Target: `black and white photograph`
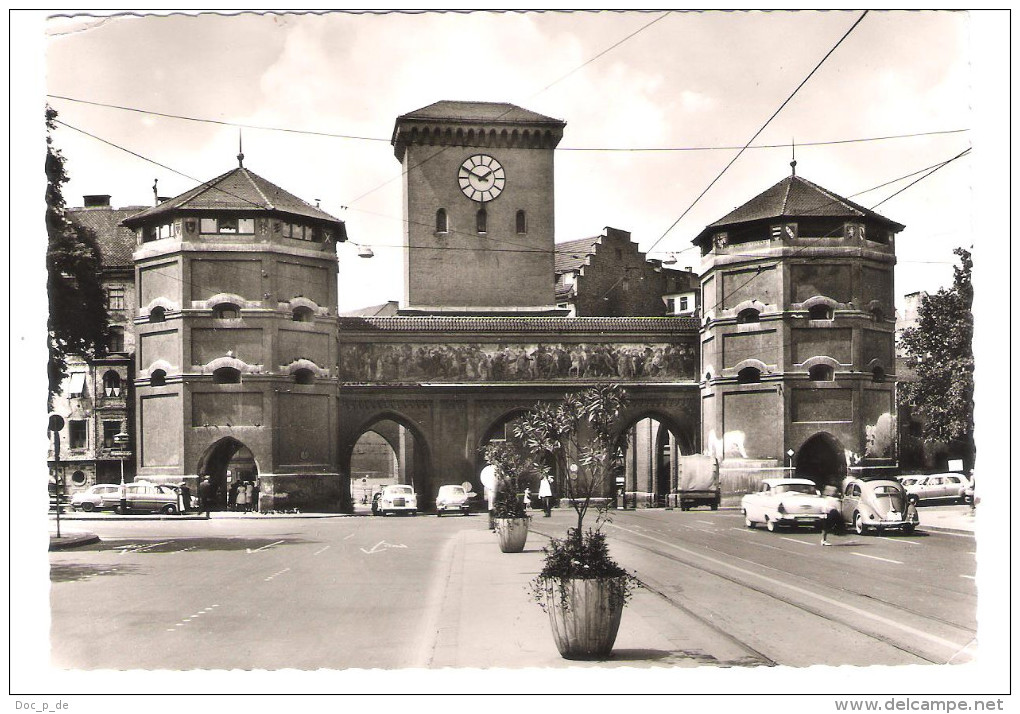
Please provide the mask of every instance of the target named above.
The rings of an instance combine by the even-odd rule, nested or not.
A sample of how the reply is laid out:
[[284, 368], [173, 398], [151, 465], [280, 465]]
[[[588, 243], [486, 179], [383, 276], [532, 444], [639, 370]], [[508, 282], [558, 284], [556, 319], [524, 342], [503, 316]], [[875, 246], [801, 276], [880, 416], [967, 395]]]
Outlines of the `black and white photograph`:
[[642, 694], [638, 707], [778, 711], [1008, 711], [1010, 690], [1010, 484], [1009, 12], [996, 11], [782, 10], [86, 10], [10, 12], [9, 462], [10, 700], [23, 711], [114, 712], [413, 705], [413, 695], [443, 695], [454, 709], [568, 705], [565, 693], [601, 712]]

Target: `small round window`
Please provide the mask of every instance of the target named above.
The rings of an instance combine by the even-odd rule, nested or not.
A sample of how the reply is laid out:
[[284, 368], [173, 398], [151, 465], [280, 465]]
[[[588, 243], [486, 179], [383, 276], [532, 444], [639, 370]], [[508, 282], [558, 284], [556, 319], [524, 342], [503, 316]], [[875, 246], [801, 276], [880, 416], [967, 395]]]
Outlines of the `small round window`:
[[830, 365], [822, 364], [812, 366], [809, 370], [809, 376], [812, 381], [832, 381], [834, 377], [834, 369]]
[[84, 472], [80, 470], [77, 470], [72, 474], [71, 479], [72, 483], [77, 486], [83, 486], [86, 482], [86, 476]]
[[311, 369], [303, 368], [295, 371], [293, 376], [296, 384], [306, 385], [314, 383], [315, 375]]
[[809, 319], [814, 320], [833, 320], [833, 309], [827, 305], [814, 305], [809, 310]]

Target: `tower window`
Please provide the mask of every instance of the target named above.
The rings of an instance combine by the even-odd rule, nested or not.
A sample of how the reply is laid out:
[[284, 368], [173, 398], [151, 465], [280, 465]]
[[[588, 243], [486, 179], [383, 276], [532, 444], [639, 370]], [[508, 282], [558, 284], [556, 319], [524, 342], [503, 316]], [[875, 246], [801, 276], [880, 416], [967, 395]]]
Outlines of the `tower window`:
[[216, 384], [236, 384], [241, 382], [241, 374], [239, 370], [231, 367], [222, 367], [214, 371], [213, 376], [213, 382]]
[[313, 319], [313, 311], [309, 308], [305, 306], [295, 307], [292, 313], [292, 320], [296, 322], [311, 322]]
[[833, 381], [834, 377], [834, 370], [830, 365], [820, 364], [812, 366], [809, 370], [809, 378], [813, 381]]
[[165, 317], [166, 309], [160, 306], [152, 308], [149, 313], [149, 319], [148, 317], [150, 323], [157, 323], [165, 321]]
[[880, 366], [876, 366], [872, 371], [872, 381], [878, 383], [884, 382], [886, 377], [884, 369]]
[[314, 382], [315, 376], [311, 369], [303, 368], [295, 371], [293, 376], [296, 384], [305, 385], [313, 384]]
[[166, 372], [160, 368], [152, 372], [150, 376], [150, 386], [155, 387], [160, 387], [165, 386]]
[[737, 377], [737, 382], [740, 384], [757, 383], [761, 381], [761, 374], [760, 370], [754, 367], [745, 367], [738, 372]]
[[112, 327], [110, 330], [108, 344], [110, 353], [119, 353], [124, 352], [124, 330], [120, 327]]
[[760, 315], [759, 311], [753, 308], [746, 308], [737, 314], [737, 324], [743, 324], [758, 323], [760, 320]]
[[124, 303], [125, 289], [121, 286], [112, 286], [107, 290], [108, 309], [113, 310], [124, 310]]
[[833, 320], [833, 309], [827, 305], [814, 305], [809, 310], [809, 319], [814, 320]]
[[435, 231], [438, 233], [448, 233], [449, 229], [448, 216], [445, 208], [441, 208], [436, 211]]
[[871, 313], [874, 320], [878, 322], [884, 321], [885, 317], [884, 312], [881, 307], [875, 306], [877, 307], [872, 308]]
[[487, 211], [483, 208], [478, 210], [476, 217], [477, 231], [479, 233], [487, 233]]
[[236, 305], [228, 303], [223, 303], [225, 304], [217, 305], [213, 310], [213, 315], [215, 319], [232, 320], [240, 319], [240, 308]]
[[204, 218], [200, 219], [200, 232], [204, 234], [254, 234], [254, 218], [220, 217], [222, 218]]
[[526, 214], [524, 210], [518, 210], [516, 213], [516, 232], [519, 234], [523, 234], [527, 233], [527, 227]]
[[119, 374], [112, 370], [105, 373], [103, 377], [104, 392], [107, 397], [113, 397], [120, 396], [121, 390], [121, 380]]

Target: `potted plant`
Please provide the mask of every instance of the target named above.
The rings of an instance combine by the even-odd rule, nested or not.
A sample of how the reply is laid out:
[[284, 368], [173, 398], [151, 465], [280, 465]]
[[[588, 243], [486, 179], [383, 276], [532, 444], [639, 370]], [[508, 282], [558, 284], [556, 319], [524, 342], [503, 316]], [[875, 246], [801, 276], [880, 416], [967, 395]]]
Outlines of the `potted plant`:
[[[535, 463], [555, 462], [557, 473], [566, 475], [561, 488], [577, 517], [576, 526], [570, 528], [563, 539], [553, 538], [544, 550], [545, 558], [542, 570], [531, 584], [532, 594], [549, 616], [555, 642], [560, 653], [565, 659], [603, 659], [609, 656], [617, 635], [624, 605], [630, 597], [636, 580], [610, 557], [602, 525], [607, 522], [610, 488], [622, 461], [622, 451], [614, 447], [616, 425], [626, 400], [625, 392], [615, 384], [593, 388], [569, 395], [560, 404], [540, 404], [516, 424], [514, 432], [532, 454]], [[584, 529], [585, 517], [593, 507], [597, 512], [594, 528]]]
[[530, 519], [524, 504], [517, 494], [523, 491], [525, 480], [535, 468], [528, 453], [520, 444], [509, 441], [490, 442], [482, 449], [488, 463], [496, 468], [495, 492], [491, 514], [493, 521], [493, 530], [498, 534], [501, 551], [505, 553], [522, 552], [526, 542]]

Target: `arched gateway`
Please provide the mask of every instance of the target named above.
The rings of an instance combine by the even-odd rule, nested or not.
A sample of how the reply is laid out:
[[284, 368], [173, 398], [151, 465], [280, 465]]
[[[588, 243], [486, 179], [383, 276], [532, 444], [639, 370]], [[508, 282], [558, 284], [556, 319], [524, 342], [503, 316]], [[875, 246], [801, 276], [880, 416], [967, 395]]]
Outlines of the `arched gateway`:
[[[515, 417], [540, 401], [559, 401], [566, 393], [598, 383], [618, 383], [627, 390], [631, 406], [624, 420], [628, 427], [653, 414], [675, 434], [696, 439], [699, 410], [698, 385], [695, 380], [697, 322], [690, 318], [599, 318], [418, 316], [414, 317], [340, 318], [339, 332], [340, 390], [339, 435], [340, 473], [351, 475], [350, 457], [361, 435], [382, 418], [394, 419], [409, 431], [416, 452], [414, 483], [420, 505], [429, 507], [440, 484], [469, 482], [481, 493], [479, 448]], [[636, 484], [634, 488], [652, 500], [667, 484], [668, 477], [653, 477]], [[663, 438], [658, 432], [653, 437], [661, 450]]]

